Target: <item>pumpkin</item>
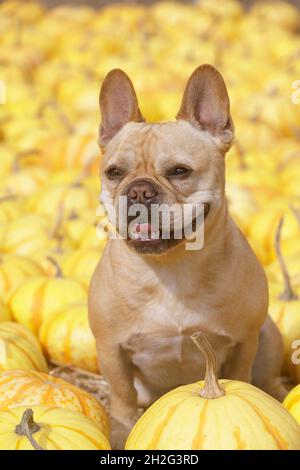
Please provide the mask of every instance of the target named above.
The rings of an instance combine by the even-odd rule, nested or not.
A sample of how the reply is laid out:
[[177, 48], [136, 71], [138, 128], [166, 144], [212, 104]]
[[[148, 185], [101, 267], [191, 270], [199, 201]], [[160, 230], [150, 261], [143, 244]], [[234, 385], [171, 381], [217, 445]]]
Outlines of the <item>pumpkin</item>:
[[19, 168], [18, 165], [14, 165], [13, 171], [0, 182], [1, 186], [5, 188], [8, 193], [15, 193], [20, 196], [26, 196], [30, 195], [45, 184], [47, 180], [48, 176], [48, 172], [42, 167], [36, 165], [31, 167]]
[[158, 450], [272, 450], [293, 450], [300, 449], [300, 427], [286, 409], [277, 401], [252, 385], [234, 380], [218, 380], [216, 374], [216, 360], [210, 345], [203, 334], [199, 332], [194, 334], [192, 338], [204, 355], [206, 360], [206, 369], [205, 380], [192, 384], [179, 387], [163, 396], [151, 406], [135, 425], [127, 440], [125, 448], [129, 450], [145, 449]]
[[62, 310], [72, 303], [77, 303], [85, 300], [87, 296], [86, 288], [77, 280], [70, 278], [64, 277], [60, 268], [56, 262], [52, 260], [56, 267], [56, 273], [55, 277], [49, 278], [42, 276], [30, 279], [25, 282], [14, 291], [9, 300], [9, 305], [14, 319], [30, 328], [33, 332], [37, 334], [42, 323], [46, 318]]
[[103, 407], [94, 396], [85, 391], [78, 388], [62, 379], [42, 372], [21, 370], [12, 370], [0, 372], [0, 410], [10, 409], [19, 406], [45, 405], [71, 409], [82, 413], [87, 416], [99, 426], [107, 437], [109, 436], [109, 419]]
[[46, 362], [41, 351], [41, 349], [37, 339], [32, 333], [32, 332], [22, 325], [12, 322], [0, 322], [0, 371], [14, 369], [35, 370], [45, 372], [48, 370]]
[[0, 223], [7, 222], [8, 222], [17, 218], [21, 214], [23, 207], [21, 201], [14, 195], [5, 195], [1, 197], [0, 198]]
[[22, 406], [5, 411], [0, 411], [0, 433], [1, 437], [0, 446], [0, 450], [110, 450], [109, 441], [98, 426], [86, 416], [74, 410], [46, 406], [40, 405], [29, 408]]
[[285, 399], [283, 403], [283, 405], [294, 417], [300, 426], [300, 384], [291, 390]]
[[50, 162], [55, 168], [59, 168], [63, 167], [68, 169], [81, 168], [88, 164], [96, 173], [99, 166], [99, 149], [96, 142], [96, 136], [88, 133], [79, 133], [77, 132], [73, 135], [69, 136], [65, 139], [59, 138], [55, 140], [47, 141], [43, 142], [42, 149], [44, 160]]
[[72, 305], [53, 316], [50, 317], [43, 322], [40, 331], [39, 337], [42, 345], [48, 357], [56, 362], [60, 364], [70, 365], [94, 372], [98, 371], [96, 348], [95, 340], [92, 334], [89, 326], [87, 308], [86, 302], [76, 305]]
[[51, 239], [50, 231], [47, 219], [41, 215], [35, 214], [26, 214], [14, 220], [7, 224], [1, 244], [2, 251], [6, 253], [15, 253], [25, 255], [32, 255], [36, 252], [43, 249], [48, 248], [51, 243], [55, 244], [57, 240]]
[[11, 319], [11, 315], [10, 311], [3, 301], [1, 299], [0, 302], [0, 322], [6, 321], [10, 321]]
[[66, 275], [74, 277], [81, 279], [85, 281], [90, 279], [101, 257], [103, 249], [98, 249], [91, 247], [92, 248], [79, 249], [72, 252], [64, 258], [62, 265], [63, 270]]
[[276, 324], [282, 335], [284, 343], [285, 357], [284, 372], [289, 374], [297, 384], [300, 382], [300, 365], [295, 364], [292, 360], [293, 350], [293, 342], [298, 339], [300, 339], [300, 300], [298, 294], [293, 288], [288, 270], [281, 250], [280, 241], [281, 231], [283, 223], [283, 218], [281, 218], [276, 234], [276, 251], [284, 283], [284, 290], [276, 299], [271, 299], [269, 307], [269, 312], [273, 320]]
[[5, 301], [11, 293], [16, 287], [29, 278], [43, 275], [43, 272], [40, 266], [32, 260], [24, 256], [20, 255], [6, 254], [8, 255], [0, 255], [0, 295]]
[[[29, 210], [48, 216], [52, 216], [53, 212], [56, 213], [63, 204], [65, 216], [69, 216], [72, 212], [77, 211], [82, 212], [87, 209], [95, 207], [95, 197], [93, 192], [86, 187], [79, 181], [71, 184], [56, 184], [42, 189], [39, 193], [34, 195], [28, 205]], [[52, 204], [48, 204], [50, 200]]]

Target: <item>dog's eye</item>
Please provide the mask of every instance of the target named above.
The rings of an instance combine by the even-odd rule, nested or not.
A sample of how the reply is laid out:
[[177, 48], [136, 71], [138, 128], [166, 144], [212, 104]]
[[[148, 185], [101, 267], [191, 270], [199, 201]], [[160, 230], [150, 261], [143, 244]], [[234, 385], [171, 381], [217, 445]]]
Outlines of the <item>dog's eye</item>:
[[190, 168], [183, 166], [178, 166], [171, 168], [167, 173], [167, 177], [181, 177], [186, 176], [192, 172], [191, 168]]
[[109, 168], [105, 171], [106, 176], [111, 179], [116, 179], [122, 177], [123, 173], [123, 170], [115, 166], [113, 166]]

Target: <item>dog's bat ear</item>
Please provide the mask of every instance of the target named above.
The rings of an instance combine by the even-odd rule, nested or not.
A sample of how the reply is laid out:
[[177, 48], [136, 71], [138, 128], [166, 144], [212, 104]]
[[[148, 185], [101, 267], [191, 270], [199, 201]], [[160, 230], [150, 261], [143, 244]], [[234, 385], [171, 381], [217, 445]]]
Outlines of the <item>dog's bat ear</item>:
[[204, 64], [198, 67], [191, 76], [187, 84], [182, 100], [180, 109], [176, 118], [186, 120], [196, 127], [207, 131], [220, 139], [221, 145], [228, 149], [232, 143], [234, 132], [234, 126], [230, 114], [230, 106], [229, 99], [225, 83], [222, 76], [213, 66]]
[[100, 92], [99, 101], [102, 120], [100, 127], [99, 144], [105, 147], [115, 134], [127, 123], [131, 121], [140, 122], [145, 121], [139, 109], [137, 98], [132, 82], [125, 72], [120, 69], [113, 69], [108, 73], [103, 82]]

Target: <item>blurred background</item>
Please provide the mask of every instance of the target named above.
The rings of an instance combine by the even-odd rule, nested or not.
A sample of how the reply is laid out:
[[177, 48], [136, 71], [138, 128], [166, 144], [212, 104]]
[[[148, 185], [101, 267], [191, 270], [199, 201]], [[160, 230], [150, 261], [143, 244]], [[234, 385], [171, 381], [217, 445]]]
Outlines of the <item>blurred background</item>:
[[[289, 358], [292, 336], [300, 337], [300, 302], [295, 299], [300, 290], [300, 19], [299, 2], [218, 0], [117, 2], [105, 1], [46, 1], [40, 2], [7, 0], [0, 2], [0, 79], [5, 87], [5, 103], [0, 106], [0, 300], [10, 309], [12, 318], [39, 332], [42, 317], [34, 321], [36, 313], [23, 307], [35, 293], [27, 290], [28, 270], [11, 271], [5, 263], [16, 263], [26, 258], [36, 276], [36, 268], [51, 278], [60, 272], [86, 287], [105, 245], [105, 240], [97, 238], [95, 228], [100, 182], [98, 174], [101, 157], [97, 144], [97, 131], [99, 123], [98, 97], [101, 82], [109, 70], [115, 67], [123, 68], [131, 78], [137, 91], [142, 112], [149, 121], [171, 120], [175, 118], [187, 78], [200, 63], [211, 63], [221, 71], [227, 83], [236, 130], [236, 140], [227, 157], [227, 193], [232, 215], [247, 236], [268, 274], [271, 300], [271, 313], [286, 338], [286, 353]], [[93, 340], [88, 329], [85, 303], [78, 315], [82, 319], [88, 339], [80, 356], [80, 342], [74, 343], [78, 350], [74, 356], [62, 350], [62, 340], [52, 348], [42, 339], [46, 354], [54, 360], [97, 371]], [[288, 373], [299, 382], [300, 369], [286, 361]], [[92, 345], [87, 361], [87, 343]], [[284, 291], [284, 299], [277, 298]], [[295, 314], [287, 316], [291, 308]]]

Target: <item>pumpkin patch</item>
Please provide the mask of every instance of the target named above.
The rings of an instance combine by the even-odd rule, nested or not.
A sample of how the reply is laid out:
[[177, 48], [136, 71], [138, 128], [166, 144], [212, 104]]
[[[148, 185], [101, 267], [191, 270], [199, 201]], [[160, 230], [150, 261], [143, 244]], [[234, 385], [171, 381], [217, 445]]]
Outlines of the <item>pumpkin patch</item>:
[[[225, 450], [300, 450], [300, 93], [300, 8], [296, 1], [185, 0], [118, 2], [102, 1], [0, 0], [0, 406], [0, 450], [109, 450], [111, 446], [109, 413], [111, 393], [98, 364], [96, 344], [88, 322], [88, 291], [94, 271], [106, 249], [108, 234], [100, 222], [107, 222], [105, 207], [109, 198], [100, 192], [104, 187], [98, 171], [108, 152], [99, 147], [99, 88], [110, 69], [121, 68], [132, 78], [146, 123], [175, 120], [187, 77], [201, 63], [213, 64], [223, 75], [228, 87], [231, 114], [235, 124], [235, 140], [226, 158], [226, 195], [231, 216], [246, 237], [267, 274], [269, 286], [269, 313], [282, 335], [284, 354], [281, 375], [288, 394], [282, 404], [251, 384], [217, 377], [214, 351], [201, 333], [192, 337], [206, 358], [206, 379], [175, 388], [144, 410], [127, 438], [126, 450]], [[172, 183], [162, 169], [158, 177], [168, 189]], [[109, 270], [125, 273], [124, 265], [111, 263]], [[103, 286], [99, 283], [100, 306], [104, 305]], [[126, 359], [122, 341], [117, 346]], [[204, 180], [200, 192], [207, 192]], [[173, 295], [172, 285], [165, 295]], [[132, 336], [146, 333], [136, 330]], [[211, 277], [223, 275], [212, 271]], [[202, 183], [202, 168], [198, 177]]]

